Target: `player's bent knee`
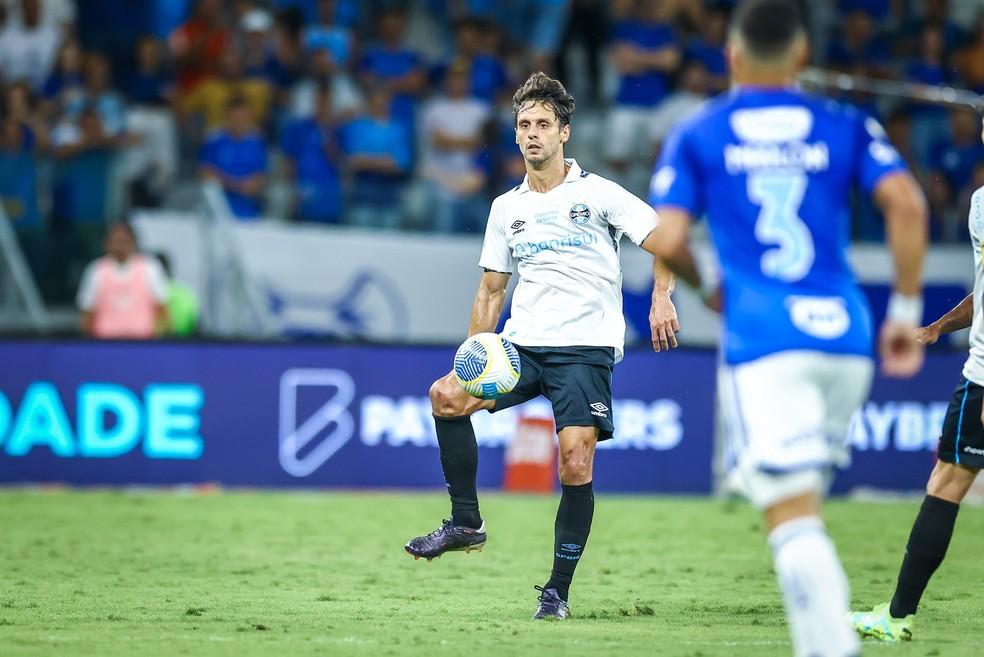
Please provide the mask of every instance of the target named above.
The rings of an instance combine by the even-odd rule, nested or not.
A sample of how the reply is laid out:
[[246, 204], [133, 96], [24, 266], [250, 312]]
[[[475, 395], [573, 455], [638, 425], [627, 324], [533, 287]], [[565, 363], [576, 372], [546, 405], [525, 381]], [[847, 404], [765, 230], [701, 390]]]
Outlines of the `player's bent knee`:
[[740, 489], [757, 508], [764, 510], [779, 510], [778, 515], [785, 516], [792, 512], [791, 505], [795, 505], [798, 500], [804, 497], [813, 495], [818, 499], [826, 491], [826, 478], [820, 469], [809, 469], [785, 473], [775, 474], [754, 470], [741, 477]]
[[586, 450], [571, 450], [566, 453], [562, 453], [559, 460], [558, 473], [561, 483], [567, 485], [578, 485], [586, 483], [591, 480], [592, 475], [591, 460], [590, 453]]
[[450, 382], [445, 379], [439, 379], [432, 384], [429, 392], [432, 408], [432, 412], [435, 416], [442, 417], [458, 417], [465, 414], [465, 405], [459, 392]]

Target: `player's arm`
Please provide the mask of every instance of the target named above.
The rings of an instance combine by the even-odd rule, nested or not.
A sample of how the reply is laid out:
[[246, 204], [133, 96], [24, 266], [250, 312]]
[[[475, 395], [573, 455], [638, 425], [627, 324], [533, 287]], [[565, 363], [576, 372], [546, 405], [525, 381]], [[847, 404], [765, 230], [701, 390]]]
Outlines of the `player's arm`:
[[497, 326], [505, 300], [507, 287], [510, 274], [486, 269], [481, 279], [473, 306], [468, 331], [468, 337], [483, 332], [493, 332]]
[[888, 246], [892, 253], [896, 275], [894, 289], [890, 299], [886, 319], [879, 336], [879, 349], [884, 371], [889, 376], [909, 377], [915, 374], [921, 367], [924, 356], [922, 344], [917, 341], [913, 329], [920, 325], [922, 318], [922, 271], [928, 237], [928, 213], [926, 200], [917, 182], [909, 172], [901, 170], [882, 176], [873, 190], [873, 199], [885, 217]]
[[696, 260], [690, 247], [689, 238], [689, 228], [693, 218], [689, 212], [679, 207], [667, 205], [658, 207], [659, 224], [643, 245], [646, 250], [650, 250], [663, 265], [697, 292], [708, 307], [715, 311], [720, 311], [721, 305], [720, 289], [714, 284], [703, 280]]
[[923, 344], [935, 344], [940, 336], [972, 326], [973, 316], [973, 294], [971, 293], [964, 298], [960, 303], [930, 325], [920, 328], [916, 332], [916, 339]]
[[669, 267], [661, 261], [654, 251], [654, 243], [651, 232], [641, 245], [643, 249], [653, 254], [653, 274], [654, 280], [651, 309], [649, 318], [653, 348], [656, 352], [678, 347], [676, 333], [680, 331], [680, 327], [675, 307], [672, 301], [672, 296], [675, 286], [675, 276]]

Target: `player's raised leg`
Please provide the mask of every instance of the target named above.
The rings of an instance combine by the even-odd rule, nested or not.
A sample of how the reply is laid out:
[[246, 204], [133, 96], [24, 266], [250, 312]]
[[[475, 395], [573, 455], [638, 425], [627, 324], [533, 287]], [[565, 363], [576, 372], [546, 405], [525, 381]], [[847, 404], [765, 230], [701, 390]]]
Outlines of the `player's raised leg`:
[[573, 575], [587, 542], [594, 513], [594, 498], [592, 482], [593, 459], [599, 431], [595, 426], [567, 426], [558, 432], [559, 450], [558, 472], [562, 487], [562, 494], [555, 522], [555, 537], [553, 566], [549, 580], [543, 587], [537, 587], [541, 592], [538, 607], [533, 619], [565, 618], [570, 614], [567, 602]]
[[452, 505], [451, 517], [445, 520], [440, 527], [428, 534], [411, 539], [405, 546], [406, 551], [416, 558], [433, 559], [448, 551], [463, 551], [480, 550], [486, 542], [486, 531], [479, 511], [477, 488], [478, 447], [470, 416], [479, 410], [493, 408], [494, 402], [469, 396], [452, 373], [434, 382], [429, 391], [440, 452], [441, 463]]

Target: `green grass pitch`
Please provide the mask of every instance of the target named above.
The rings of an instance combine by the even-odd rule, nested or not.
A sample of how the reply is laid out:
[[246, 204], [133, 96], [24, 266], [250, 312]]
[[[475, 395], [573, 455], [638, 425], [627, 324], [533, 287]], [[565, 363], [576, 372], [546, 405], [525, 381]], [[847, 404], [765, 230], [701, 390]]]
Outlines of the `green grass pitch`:
[[[246, 656], [528, 655], [601, 656], [789, 656], [791, 651], [760, 521], [750, 507], [709, 500], [598, 495], [593, 531], [572, 590], [572, 620], [562, 623], [534, 623], [529, 618], [535, 606], [534, 584], [543, 584], [549, 571], [555, 498], [485, 494], [482, 502], [491, 537], [483, 553], [453, 553], [431, 563], [410, 559], [401, 549], [407, 537], [433, 529], [448, 507], [443, 494], [253, 493], [186, 494], [0, 490], [0, 656], [62, 655], [103, 657]], [[963, 509], [948, 559], [932, 583], [920, 613], [915, 642], [897, 646], [866, 644], [865, 655], [964, 657], [982, 655], [984, 509]], [[876, 603], [890, 595], [908, 531], [918, 502], [885, 504], [832, 502], [826, 516], [851, 578], [856, 602]]]

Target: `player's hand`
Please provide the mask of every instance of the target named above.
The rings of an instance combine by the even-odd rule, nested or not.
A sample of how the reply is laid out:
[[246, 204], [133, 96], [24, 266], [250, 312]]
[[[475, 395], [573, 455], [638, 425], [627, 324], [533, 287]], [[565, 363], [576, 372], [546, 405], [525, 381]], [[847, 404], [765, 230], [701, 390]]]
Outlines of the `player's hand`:
[[881, 329], [879, 336], [879, 351], [882, 362], [882, 370], [885, 375], [890, 377], [907, 378], [912, 376], [920, 370], [924, 359], [924, 347], [917, 337], [917, 330], [908, 325], [886, 320]]
[[919, 343], [923, 345], [931, 345], [936, 343], [940, 336], [940, 330], [934, 323], [927, 326], [916, 329], [916, 338]]
[[681, 330], [677, 317], [677, 313], [669, 293], [655, 293], [649, 318], [653, 345], [655, 352], [665, 351], [678, 346], [675, 334]]

